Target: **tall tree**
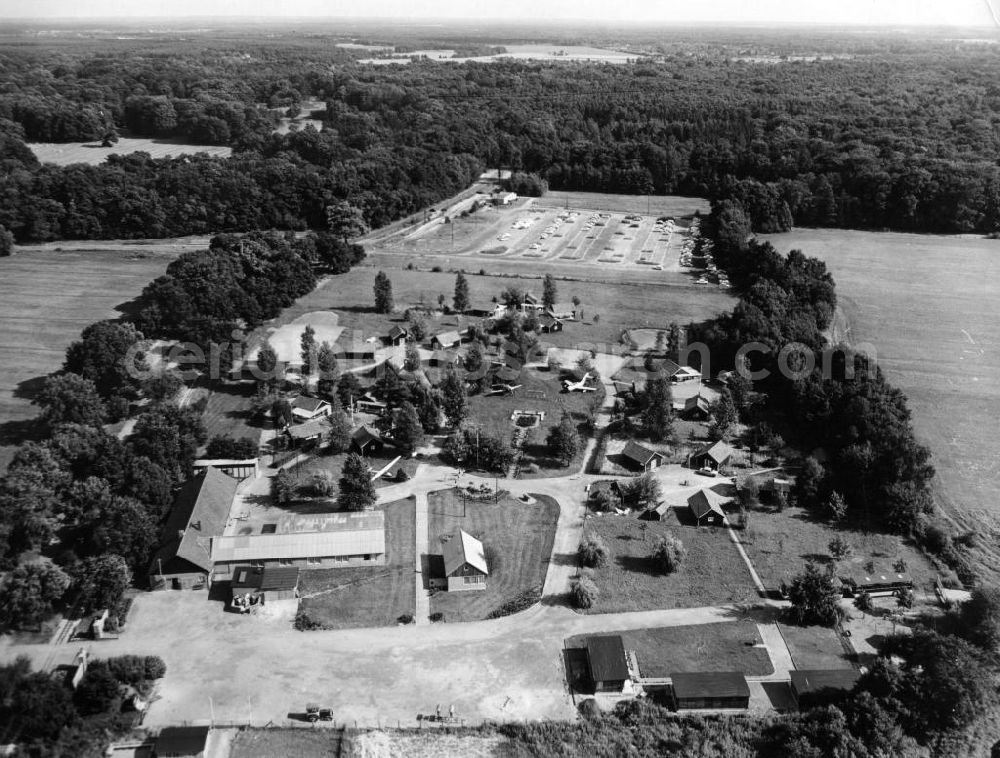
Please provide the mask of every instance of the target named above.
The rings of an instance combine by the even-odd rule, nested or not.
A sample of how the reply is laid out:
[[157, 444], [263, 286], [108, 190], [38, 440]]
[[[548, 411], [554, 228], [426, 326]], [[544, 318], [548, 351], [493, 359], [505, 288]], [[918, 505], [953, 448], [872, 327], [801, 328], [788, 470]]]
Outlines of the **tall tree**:
[[554, 277], [550, 274], [545, 274], [543, 281], [542, 304], [546, 309], [550, 309], [554, 307], [557, 301], [557, 287]]
[[678, 361], [680, 352], [681, 342], [681, 331], [679, 325], [675, 322], [669, 323], [666, 341], [666, 349], [667, 357], [674, 361]]
[[83, 613], [91, 613], [101, 609], [114, 608], [121, 599], [131, 582], [132, 575], [123, 556], [112, 554], [106, 554], [86, 559], [73, 568], [74, 583], [77, 594], [77, 600]]
[[671, 440], [674, 434], [673, 423], [673, 404], [672, 391], [668, 378], [662, 374], [658, 374], [648, 380], [642, 398], [643, 407], [642, 418], [644, 431], [654, 440]]
[[317, 355], [318, 378], [317, 389], [322, 395], [327, 396], [332, 393], [337, 381], [339, 367], [334, 347], [330, 342], [325, 341], [320, 344]]
[[468, 281], [463, 273], [459, 272], [456, 276], [454, 290], [453, 306], [454, 310], [460, 313], [464, 313], [470, 307], [469, 290], [469, 285]]
[[569, 465], [580, 448], [580, 437], [569, 413], [563, 413], [560, 422], [551, 428], [547, 437], [547, 444], [550, 452], [564, 467]]
[[326, 215], [327, 225], [331, 233], [339, 237], [346, 244], [350, 239], [364, 235], [370, 230], [365, 220], [362, 210], [347, 201], [337, 201], [326, 208]]
[[804, 572], [795, 578], [787, 589], [791, 607], [792, 616], [796, 623], [804, 625], [813, 625], [834, 626], [840, 615], [840, 600], [841, 594], [834, 584], [832, 574], [820, 570], [815, 563], [808, 562]]
[[67, 423], [97, 427], [102, 425], [106, 415], [105, 406], [92, 381], [74, 373], [54, 374], [47, 378], [41, 390], [33, 402], [42, 408], [42, 419], [50, 428]]
[[138, 372], [147, 368], [140, 344], [144, 339], [143, 334], [137, 330], [134, 324], [114, 321], [99, 321], [84, 329], [80, 340], [73, 343], [68, 347], [64, 368], [94, 382], [97, 391], [105, 400], [114, 396], [132, 397], [138, 384]]
[[374, 299], [376, 312], [382, 314], [388, 314], [393, 312], [394, 306], [392, 287], [389, 277], [384, 272], [380, 271], [376, 274], [374, 286]]
[[441, 385], [442, 401], [442, 409], [448, 422], [452, 427], [457, 428], [467, 415], [468, 406], [465, 388], [462, 381], [454, 370], [448, 370]]
[[723, 389], [719, 399], [712, 406], [711, 413], [713, 421], [709, 429], [709, 436], [715, 440], [726, 440], [732, 435], [734, 428], [738, 422], [738, 413], [732, 396], [728, 389]]
[[5, 227], [0, 224], [0, 257], [6, 257], [12, 254], [14, 242], [14, 235]]
[[0, 590], [0, 615], [5, 623], [16, 628], [31, 628], [39, 626], [53, 611], [53, 604], [63, 596], [70, 584], [70, 578], [58, 567], [45, 563], [29, 563], [21, 565], [14, 569]]
[[339, 396], [335, 393], [331, 394], [331, 412], [328, 418], [330, 428], [328, 434], [328, 451], [334, 454], [339, 454], [349, 449], [351, 442], [351, 425], [350, 420], [341, 403]]
[[394, 431], [394, 438], [397, 444], [405, 451], [410, 453], [424, 441], [424, 430], [416, 409], [410, 402], [403, 402], [396, 417]]
[[280, 379], [277, 368], [278, 364], [278, 357], [276, 352], [270, 342], [265, 339], [258, 350], [257, 357], [256, 368], [259, 373], [259, 380], [268, 386], [272, 386]]
[[338, 504], [347, 510], [358, 511], [371, 509], [377, 500], [375, 488], [371, 479], [372, 475], [369, 467], [364, 458], [357, 454], [351, 452], [346, 459], [339, 484], [340, 492], [338, 500]]
[[302, 332], [300, 340], [300, 352], [302, 363], [302, 372], [303, 376], [309, 376], [317, 366], [318, 358], [318, 350], [315, 335], [315, 331], [312, 326], [307, 324]]

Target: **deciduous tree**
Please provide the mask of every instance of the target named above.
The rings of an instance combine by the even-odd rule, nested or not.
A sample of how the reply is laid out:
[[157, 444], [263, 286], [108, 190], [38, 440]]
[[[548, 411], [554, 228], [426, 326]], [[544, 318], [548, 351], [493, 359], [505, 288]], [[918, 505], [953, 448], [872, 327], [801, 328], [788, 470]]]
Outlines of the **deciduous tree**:
[[371, 478], [371, 471], [365, 459], [359, 455], [352, 453], [346, 459], [339, 484], [340, 491], [337, 503], [346, 510], [357, 511], [367, 510], [373, 507], [377, 499], [375, 488]]
[[374, 292], [375, 312], [382, 314], [388, 314], [393, 312], [394, 308], [392, 285], [388, 276], [384, 272], [380, 271], [375, 276]]

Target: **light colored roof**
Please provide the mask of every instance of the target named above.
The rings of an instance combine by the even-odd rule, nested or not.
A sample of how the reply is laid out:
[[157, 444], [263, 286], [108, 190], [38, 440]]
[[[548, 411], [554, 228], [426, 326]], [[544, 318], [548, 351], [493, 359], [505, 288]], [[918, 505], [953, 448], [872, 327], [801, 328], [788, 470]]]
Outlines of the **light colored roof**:
[[373, 512], [324, 514], [326, 529], [315, 531], [290, 531], [267, 534], [223, 536], [213, 540], [211, 554], [213, 562], [243, 562], [262, 560], [315, 558], [385, 553], [384, 513], [380, 511]]
[[722, 463], [729, 459], [733, 455], [734, 451], [728, 444], [722, 441], [718, 441], [701, 450], [697, 456], [706, 455], [713, 459], [717, 463]]
[[176, 556], [206, 571], [211, 570], [209, 540], [223, 532], [239, 482], [216, 468], [206, 466], [180, 489], [164, 528], [165, 543], [154, 556], [154, 566], [161, 562], [165, 563]]
[[718, 494], [710, 489], [702, 489], [688, 498], [688, 505], [697, 520], [711, 513], [715, 513], [721, 517], [725, 517], [725, 512], [722, 507], [732, 499]]
[[461, 338], [458, 332], [454, 330], [452, 330], [435, 335], [435, 339], [442, 345], [451, 345], [460, 343]]
[[467, 563], [487, 575], [489, 573], [486, 561], [482, 542], [459, 528], [452, 537], [443, 543], [442, 550], [445, 566], [445, 575], [449, 576], [463, 565]]
[[690, 397], [685, 400], [685, 410], [691, 410], [695, 408], [698, 408], [707, 412], [710, 408], [710, 404], [707, 398], [704, 398], [700, 394]]
[[572, 302], [557, 302], [548, 310], [558, 317], [561, 314], [573, 314], [575, 310], [575, 307]]
[[621, 454], [642, 466], [646, 465], [655, 457], [663, 458], [662, 453], [651, 450], [631, 440], [627, 442]]
[[696, 370], [689, 366], [682, 366], [673, 374], [676, 375], [697, 376], [701, 376], [701, 372]]
[[326, 417], [322, 417], [300, 424], [290, 426], [287, 431], [290, 436], [294, 439], [310, 439], [314, 437], [321, 436], [331, 428], [329, 422]]
[[292, 411], [299, 410], [304, 411], [312, 415], [324, 406], [329, 406], [329, 403], [324, 399], [298, 395], [291, 403]]

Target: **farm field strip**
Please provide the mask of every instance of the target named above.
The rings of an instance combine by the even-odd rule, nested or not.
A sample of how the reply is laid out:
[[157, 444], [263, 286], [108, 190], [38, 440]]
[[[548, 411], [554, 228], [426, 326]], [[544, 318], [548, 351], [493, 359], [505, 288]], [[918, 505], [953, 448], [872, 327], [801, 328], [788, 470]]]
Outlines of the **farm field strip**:
[[91, 165], [98, 165], [104, 162], [109, 155], [124, 155], [137, 152], [146, 152], [153, 158], [174, 157], [204, 153], [214, 157], [228, 158], [233, 152], [229, 146], [206, 146], [152, 139], [122, 137], [114, 147], [102, 147], [99, 142], [67, 143], [31, 143], [27, 145], [41, 162], [63, 166], [75, 163], [85, 163]]

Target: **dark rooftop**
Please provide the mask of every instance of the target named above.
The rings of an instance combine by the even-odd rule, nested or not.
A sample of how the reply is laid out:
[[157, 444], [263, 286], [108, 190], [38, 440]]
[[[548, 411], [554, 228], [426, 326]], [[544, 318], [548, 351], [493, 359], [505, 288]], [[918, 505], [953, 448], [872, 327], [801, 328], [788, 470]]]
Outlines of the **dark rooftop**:
[[623, 681], [630, 678], [626, 660], [622, 636], [615, 635], [590, 637], [587, 641], [587, 652], [593, 681]]
[[291, 590], [297, 588], [299, 577], [299, 567], [262, 567], [238, 566], [234, 571], [231, 586], [233, 590], [278, 591]]
[[197, 755], [205, 750], [208, 735], [210, 730], [210, 726], [170, 726], [162, 729], [156, 739], [156, 754], [161, 755]]
[[674, 694], [676, 699], [722, 698], [749, 697], [750, 691], [744, 675], [739, 672], [691, 672], [671, 674], [671, 678]]

